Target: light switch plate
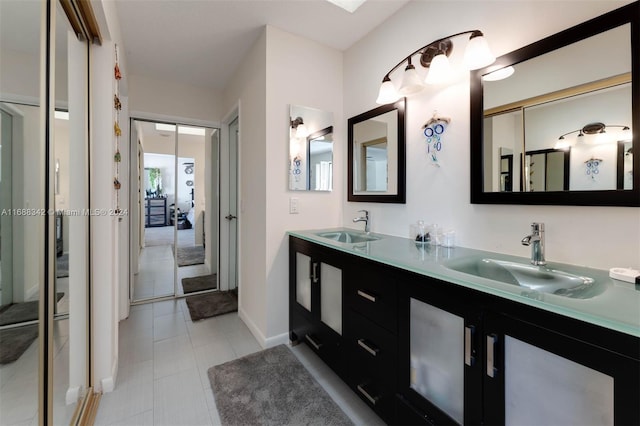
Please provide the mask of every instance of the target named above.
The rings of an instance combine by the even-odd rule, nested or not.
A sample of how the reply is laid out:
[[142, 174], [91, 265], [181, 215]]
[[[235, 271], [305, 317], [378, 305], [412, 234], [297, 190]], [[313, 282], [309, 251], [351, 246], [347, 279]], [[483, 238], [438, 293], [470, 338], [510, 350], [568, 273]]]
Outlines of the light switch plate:
[[290, 200], [290, 214], [298, 214], [299, 212], [299, 199], [294, 197], [291, 197]]

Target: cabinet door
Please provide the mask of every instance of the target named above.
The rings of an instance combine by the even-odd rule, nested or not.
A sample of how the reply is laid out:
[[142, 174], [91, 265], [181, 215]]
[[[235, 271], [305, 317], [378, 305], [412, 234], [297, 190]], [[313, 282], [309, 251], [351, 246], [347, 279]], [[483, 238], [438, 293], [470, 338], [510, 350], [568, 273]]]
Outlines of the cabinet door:
[[639, 424], [640, 418], [638, 403], [640, 399], [638, 361], [552, 331], [503, 315], [487, 315], [485, 323], [486, 354], [484, 373], [485, 404], [486, 422], [492, 424], [574, 424], [578, 425], [591, 424], [603, 425], [624, 424]]
[[447, 295], [448, 290], [433, 287], [436, 283], [431, 280], [422, 280], [407, 286], [410, 292], [400, 298], [400, 317], [399, 330], [401, 379], [400, 392], [410, 405], [418, 410], [426, 421], [435, 424], [479, 424], [481, 419], [481, 378], [477, 359], [480, 343], [477, 333], [480, 325], [479, 312], [467, 306], [463, 296], [454, 291]]
[[303, 253], [295, 252], [295, 262], [296, 266], [295, 281], [295, 299], [297, 304], [298, 304], [309, 312], [311, 312], [311, 284], [314, 276], [311, 270], [314, 266], [311, 261], [311, 257]]

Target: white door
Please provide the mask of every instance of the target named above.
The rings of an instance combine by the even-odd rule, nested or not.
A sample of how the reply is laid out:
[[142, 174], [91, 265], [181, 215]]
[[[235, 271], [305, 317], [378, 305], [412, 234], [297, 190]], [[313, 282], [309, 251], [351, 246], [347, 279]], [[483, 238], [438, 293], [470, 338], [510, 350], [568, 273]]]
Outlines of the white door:
[[229, 211], [225, 219], [229, 221], [229, 226], [228, 251], [229, 255], [228, 260], [228, 286], [229, 290], [237, 288], [237, 271], [238, 267], [237, 256], [237, 251], [238, 243], [237, 234], [238, 230], [237, 226], [238, 174], [238, 118], [236, 117], [229, 125]]

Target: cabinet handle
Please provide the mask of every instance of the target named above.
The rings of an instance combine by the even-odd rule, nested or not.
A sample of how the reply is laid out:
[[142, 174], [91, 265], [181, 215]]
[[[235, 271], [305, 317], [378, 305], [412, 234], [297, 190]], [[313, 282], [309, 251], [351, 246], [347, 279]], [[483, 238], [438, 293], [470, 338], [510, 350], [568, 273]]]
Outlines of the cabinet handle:
[[315, 342], [311, 336], [307, 334], [306, 336], [305, 334], [305, 338], [316, 350], [320, 350], [321, 346], [322, 348], [322, 343], [319, 343]]
[[358, 339], [357, 344], [371, 354], [373, 356], [377, 356], [377, 354], [380, 350], [376, 347], [371, 345], [371, 343], [366, 341], [365, 339]]
[[375, 303], [376, 301], [376, 296], [372, 295], [368, 293], [363, 290], [358, 290], [357, 293], [360, 296], [370, 301]]
[[363, 395], [371, 402], [371, 404], [375, 406], [380, 397], [376, 396], [371, 396], [364, 388], [365, 384], [360, 384], [362, 385], [357, 385], [357, 390]]
[[317, 283], [318, 282], [317, 269], [318, 263], [316, 262], [312, 262], [311, 265], [311, 278], [313, 283]]
[[489, 377], [493, 378], [497, 372], [497, 370], [494, 365], [495, 357], [496, 344], [498, 339], [497, 335], [491, 334], [486, 336], [487, 344], [486, 355], [486, 373]]
[[465, 327], [465, 348], [464, 361], [467, 366], [473, 366], [475, 363], [475, 356], [472, 355], [472, 345], [473, 339], [475, 332], [475, 326], [471, 326]]

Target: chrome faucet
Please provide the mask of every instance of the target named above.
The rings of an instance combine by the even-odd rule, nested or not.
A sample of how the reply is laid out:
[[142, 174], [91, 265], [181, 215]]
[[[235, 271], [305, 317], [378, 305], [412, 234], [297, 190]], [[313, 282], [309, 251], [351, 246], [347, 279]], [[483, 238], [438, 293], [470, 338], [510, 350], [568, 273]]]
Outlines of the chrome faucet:
[[362, 221], [366, 222], [365, 223], [365, 232], [368, 233], [370, 232], [369, 211], [367, 210], [360, 210], [357, 212], [364, 213], [364, 215], [359, 217], [354, 218], [353, 221], [354, 223]]
[[527, 236], [522, 239], [521, 243], [526, 246], [531, 246], [531, 263], [534, 265], [545, 265], [546, 263], [544, 251], [544, 223], [537, 223], [535, 222], [531, 224], [531, 234]]

